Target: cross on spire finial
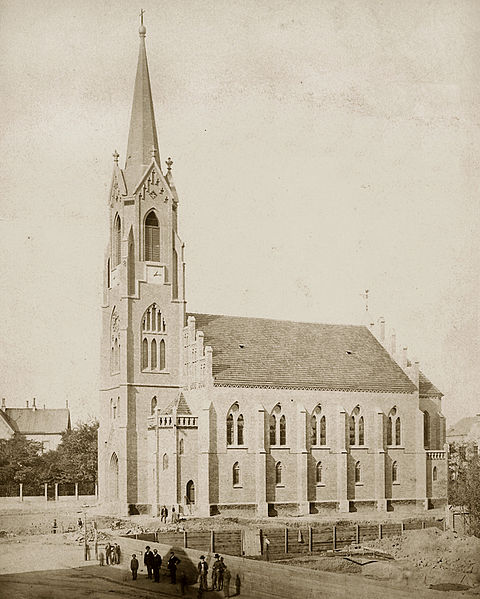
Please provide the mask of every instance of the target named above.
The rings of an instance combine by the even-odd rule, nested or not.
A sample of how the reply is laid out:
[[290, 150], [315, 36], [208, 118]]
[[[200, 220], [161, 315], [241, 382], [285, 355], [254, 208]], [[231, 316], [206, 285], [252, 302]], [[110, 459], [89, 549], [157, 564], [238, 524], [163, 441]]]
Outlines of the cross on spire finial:
[[119, 155], [116, 149], [112, 155], [114, 159], [114, 162], [117, 166], [118, 164]]
[[144, 21], [143, 17], [145, 10], [142, 8], [140, 12], [140, 19], [141, 23], [139, 29], [139, 33], [141, 37], [144, 37], [146, 33], [146, 29], [144, 25]]
[[173, 164], [173, 160], [169, 157], [166, 162], [168, 172], [171, 172], [171, 168]]

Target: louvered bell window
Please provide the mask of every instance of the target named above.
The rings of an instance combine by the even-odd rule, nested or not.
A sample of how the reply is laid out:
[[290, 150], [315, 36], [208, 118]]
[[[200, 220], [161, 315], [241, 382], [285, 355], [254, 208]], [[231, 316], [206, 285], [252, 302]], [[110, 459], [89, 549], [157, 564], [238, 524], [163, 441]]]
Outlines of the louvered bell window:
[[148, 215], [145, 221], [145, 260], [159, 262], [160, 260], [160, 231], [158, 219], [152, 210]]

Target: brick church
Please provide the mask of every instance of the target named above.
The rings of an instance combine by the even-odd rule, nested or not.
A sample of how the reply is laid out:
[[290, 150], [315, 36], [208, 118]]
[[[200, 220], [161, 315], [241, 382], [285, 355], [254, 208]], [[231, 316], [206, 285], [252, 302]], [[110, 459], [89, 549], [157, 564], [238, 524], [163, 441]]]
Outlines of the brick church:
[[403, 352], [397, 352], [394, 338], [385, 340], [385, 324], [381, 319], [375, 326], [337, 325], [188, 313], [186, 307], [184, 245], [177, 230], [179, 200], [173, 178], [170, 158], [163, 168], [160, 156], [145, 45], [146, 28], [142, 25], [126, 158], [122, 169], [116, 151], [109, 204], [109, 244], [106, 252], [102, 313], [101, 377], [99, 447], [99, 492], [102, 503], [116, 513], [156, 513], [163, 504], [194, 515], [249, 513], [257, 516], [379, 510], [428, 509], [446, 504], [447, 458], [445, 448], [445, 420], [441, 412], [442, 394]]

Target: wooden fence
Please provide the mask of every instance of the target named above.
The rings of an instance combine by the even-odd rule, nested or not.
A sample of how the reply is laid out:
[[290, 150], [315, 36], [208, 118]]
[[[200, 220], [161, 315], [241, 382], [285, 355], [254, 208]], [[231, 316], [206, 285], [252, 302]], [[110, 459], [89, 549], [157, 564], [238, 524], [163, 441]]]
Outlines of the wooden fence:
[[[404, 531], [434, 527], [445, 530], [445, 520], [424, 520], [414, 519], [396, 523], [364, 524], [338, 523], [334, 525], [322, 524], [310, 527], [301, 527], [267, 528], [260, 531], [260, 537], [263, 548], [263, 555], [266, 556], [266, 548], [268, 544], [268, 559], [274, 560], [306, 554], [316, 554], [344, 548], [353, 544], [364, 544], [374, 540], [403, 534]], [[136, 534], [127, 536], [148, 542], [156, 542], [174, 547], [235, 556], [245, 555], [242, 530], [236, 530], [212, 531], [157, 532]]]

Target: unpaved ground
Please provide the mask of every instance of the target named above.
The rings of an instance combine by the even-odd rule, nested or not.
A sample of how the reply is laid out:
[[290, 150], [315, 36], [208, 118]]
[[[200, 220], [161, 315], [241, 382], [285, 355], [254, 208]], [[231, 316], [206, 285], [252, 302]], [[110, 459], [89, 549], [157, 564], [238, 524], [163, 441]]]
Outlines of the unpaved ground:
[[[288, 565], [297, 565], [318, 570], [356, 573], [377, 580], [393, 581], [408, 588], [417, 589], [428, 588], [432, 585], [446, 584], [462, 585], [470, 588], [464, 592], [456, 592], [454, 596], [464, 596], [480, 595], [480, 539], [473, 537], [462, 538], [449, 531], [444, 532], [432, 527], [422, 530], [405, 532], [402, 536], [385, 538], [381, 540], [368, 542], [368, 547], [381, 550], [393, 556], [395, 560], [373, 560], [363, 566], [341, 557], [317, 557], [311, 556], [295, 558], [287, 561]], [[353, 560], [357, 557], [352, 555]]]

